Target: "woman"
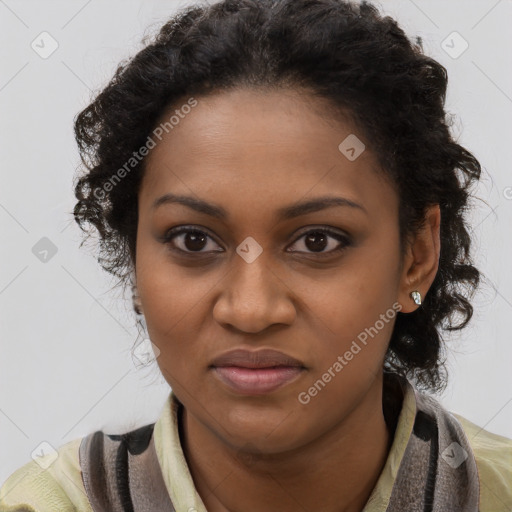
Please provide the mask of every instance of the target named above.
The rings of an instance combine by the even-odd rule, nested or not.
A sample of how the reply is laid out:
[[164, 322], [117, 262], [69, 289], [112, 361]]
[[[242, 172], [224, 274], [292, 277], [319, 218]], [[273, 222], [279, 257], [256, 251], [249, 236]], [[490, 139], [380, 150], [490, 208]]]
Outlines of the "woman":
[[446, 386], [443, 331], [462, 329], [472, 317], [471, 299], [481, 274], [472, 264], [465, 212], [481, 167], [475, 156], [452, 140], [445, 117], [446, 69], [422, 52], [420, 40], [413, 45], [394, 20], [380, 15], [374, 6], [335, 0], [226, 0], [210, 6], [187, 8], [168, 22], [152, 43], [119, 68], [110, 83], [76, 119], [75, 132], [86, 170], [76, 183], [75, 219], [84, 230], [89, 223], [100, 233], [101, 266], [134, 289], [134, 310], [145, 321], [160, 370], [172, 389], [158, 422], [117, 436], [99, 431], [60, 447], [57, 461], [23, 466], [8, 479], [0, 494], [1, 511], [81, 510], [211, 512], [242, 511], [491, 511], [512, 509], [512, 443], [446, 411], [430, 394]]

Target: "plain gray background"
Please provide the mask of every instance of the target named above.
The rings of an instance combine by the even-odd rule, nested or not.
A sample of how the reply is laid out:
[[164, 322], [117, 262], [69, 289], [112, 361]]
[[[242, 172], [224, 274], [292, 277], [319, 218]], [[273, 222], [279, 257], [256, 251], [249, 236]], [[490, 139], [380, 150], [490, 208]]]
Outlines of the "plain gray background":
[[[74, 203], [72, 180], [79, 161], [72, 131], [73, 117], [89, 102], [92, 93], [106, 84], [119, 61], [140, 51], [142, 36], [153, 33], [177, 8], [192, 3], [157, 0], [59, 1], [0, 0], [1, 73], [0, 78], [0, 170], [1, 174], [0, 203], [1, 243], [0, 270], [0, 483], [27, 461], [43, 440], [55, 447], [99, 429], [118, 433], [157, 420], [169, 390], [156, 364], [137, 370], [130, 351], [138, 335], [131, 312], [131, 298], [111, 289], [115, 282], [95, 263], [93, 247], [79, 249], [81, 235], [71, 216]], [[453, 135], [480, 160], [484, 172], [476, 195], [485, 201], [477, 201], [472, 216], [475, 262], [489, 279], [475, 298], [475, 314], [470, 327], [450, 340], [450, 385], [440, 400], [450, 410], [495, 433], [512, 437], [512, 345], [508, 320], [512, 317], [512, 244], [509, 231], [512, 223], [512, 175], [510, 167], [512, 92], [510, 20], [512, 16], [512, 1], [382, 0], [379, 5], [388, 14], [396, 18], [410, 36], [421, 35], [426, 53], [440, 61], [449, 70], [448, 112], [454, 115]], [[48, 58], [42, 58], [30, 45], [44, 37], [47, 51], [52, 41], [39, 34], [47, 31], [59, 46]], [[46, 236], [58, 251], [41, 262], [32, 251]], [[442, 48], [448, 43], [450, 55]]]

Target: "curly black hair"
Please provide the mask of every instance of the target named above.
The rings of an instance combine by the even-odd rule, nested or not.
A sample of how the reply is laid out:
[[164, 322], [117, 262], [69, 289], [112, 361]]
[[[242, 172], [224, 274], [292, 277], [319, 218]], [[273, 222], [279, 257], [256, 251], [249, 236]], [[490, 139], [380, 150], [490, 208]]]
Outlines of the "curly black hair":
[[[385, 361], [385, 368], [413, 380], [418, 388], [436, 392], [445, 388], [447, 379], [442, 332], [465, 328], [474, 313], [470, 300], [480, 281], [480, 271], [473, 265], [470, 253], [471, 240], [465, 216], [474, 182], [480, 179], [481, 167], [475, 156], [451, 138], [449, 117], [444, 108], [448, 79], [445, 67], [424, 54], [421, 38], [411, 41], [393, 18], [381, 15], [376, 5], [339, 0], [224, 0], [211, 5], [195, 5], [181, 10], [158, 31], [135, 56], [120, 63], [111, 81], [75, 119], [75, 135], [85, 171], [76, 177], [74, 218], [85, 233], [91, 234], [88, 223], [99, 232], [99, 262], [104, 269], [133, 289], [139, 188], [144, 171], [145, 158], [133, 159], [139, 148], [143, 148], [161, 116], [186, 99], [238, 87], [297, 88], [328, 100], [334, 116], [348, 114], [359, 129], [359, 133], [380, 161], [382, 173], [396, 186], [400, 201], [399, 222], [401, 245], [424, 224], [426, 207], [439, 204], [441, 212], [441, 247], [438, 273], [421, 306], [411, 313], [397, 315]], [[112, 179], [124, 166], [125, 171], [114, 187]], [[128, 171], [125, 163], [131, 159], [133, 168]]]

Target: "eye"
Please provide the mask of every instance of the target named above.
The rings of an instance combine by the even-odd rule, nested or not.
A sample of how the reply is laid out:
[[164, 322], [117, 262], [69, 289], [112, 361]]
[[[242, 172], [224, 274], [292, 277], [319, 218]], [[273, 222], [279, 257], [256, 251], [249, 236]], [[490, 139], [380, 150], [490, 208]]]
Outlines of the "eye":
[[325, 256], [342, 251], [351, 244], [350, 238], [340, 232], [325, 228], [316, 228], [303, 233], [300, 238], [296, 240], [293, 245], [297, 245], [300, 240], [305, 239], [302, 243], [307, 250], [297, 252], [308, 252], [311, 254], [317, 254], [321, 256]]
[[[190, 226], [182, 226], [169, 230], [163, 238], [163, 243], [171, 245], [173, 249], [181, 252], [190, 254], [195, 253], [202, 253], [223, 252], [223, 250], [215, 250], [215, 246], [220, 247], [207, 232]], [[307, 251], [297, 251], [299, 252], [307, 252], [321, 256], [326, 256], [343, 250], [352, 244], [349, 237], [337, 231], [332, 230], [328, 228], [314, 228], [304, 233], [295, 241], [293, 245], [300, 245], [299, 241], [304, 239], [303, 244]], [[210, 239], [212, 243], [208, 244]]]
[[208, 239], [213, 240], [206, 232], [189, 226], [182, 226], [169, 230], [163, 238], [164, 243], [172, 245], [174, 249], [186, 253], [194, 253], [223, 252], [221, 251], [209, 250], [203, 251], [203, 249], [208, 246]]

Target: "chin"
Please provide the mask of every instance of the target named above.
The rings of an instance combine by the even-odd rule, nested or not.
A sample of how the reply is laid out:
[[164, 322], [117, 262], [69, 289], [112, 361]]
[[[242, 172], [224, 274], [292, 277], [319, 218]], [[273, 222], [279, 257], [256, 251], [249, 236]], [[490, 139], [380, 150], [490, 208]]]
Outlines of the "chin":
[[268, 407], [261, 406], [255, 407], [248, 404], [231, 405], [224, 410], [212, 412], [212, 416], [216, 418], [218, 423], [211, 425], [218, 435], [223, 438], [225, 442], [234, 448], [246, 451], [254, 450], [260, 453], [278, 453], [294, 449], [307, 441], [301, 441], [302, 436], [306, 437], [307, 417], [298, 417], [297, 412], [276, 405]]

